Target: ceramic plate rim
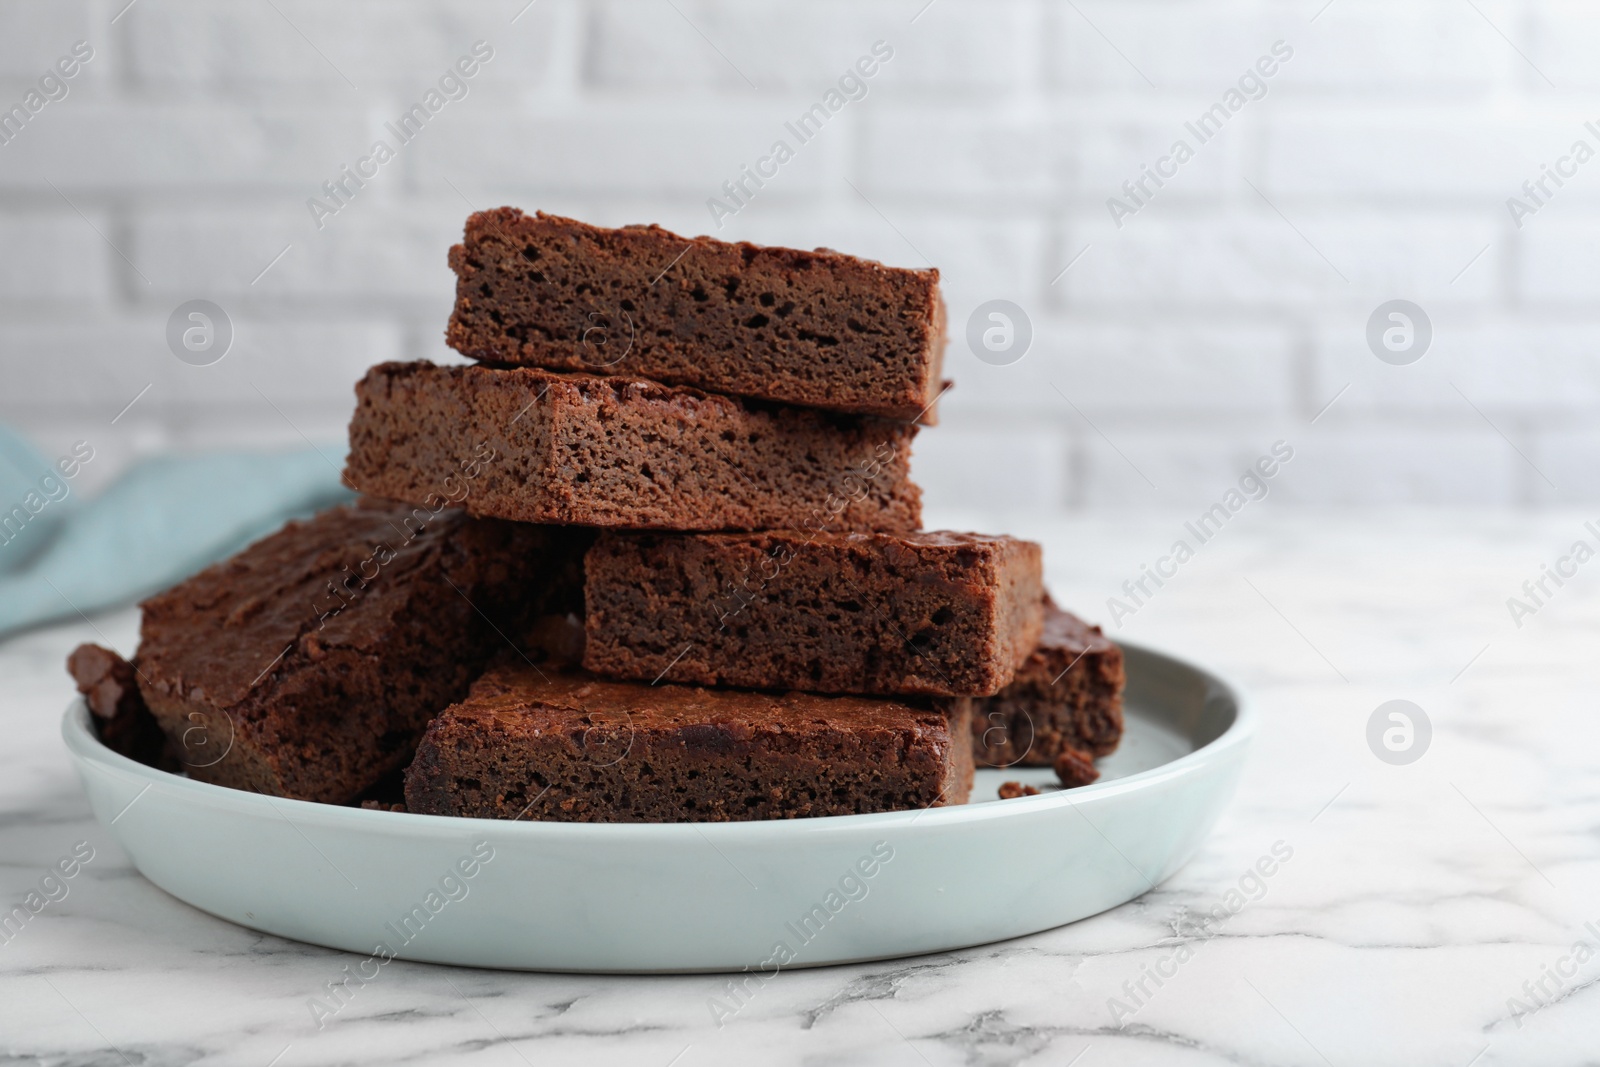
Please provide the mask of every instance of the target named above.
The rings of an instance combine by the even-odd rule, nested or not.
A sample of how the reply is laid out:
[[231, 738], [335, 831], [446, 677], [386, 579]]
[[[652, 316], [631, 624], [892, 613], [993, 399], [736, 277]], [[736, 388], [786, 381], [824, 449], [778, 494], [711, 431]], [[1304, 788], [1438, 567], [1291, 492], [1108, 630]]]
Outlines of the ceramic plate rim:
[[296, 813], [297, 818], [363, 831], [384, 831], [401, 835], [430, 830], [455, 836], [464, 828], [494, 823], [496, 831], [522, 835], [523, 840], [550, 834], [591, 834], [619, 840], [641, 835], [659, 838], [690, 834], [803, 836], [834, 831], [857, 831], [922, 823], [928, 828], [989, 819], [1057, 806], [1066, 807], [1108, 798], [1187, 773], [1252, 739], [1258, 724], [1258, 714], [1246, 690], [1216, 670], [1140, 643], [1118, 640], [1117, 645], [1203, 677], [1233, 701], [1233, 721], [1212, 740], [1171, 761], [1117, 779], [1012, 800], [862, 814], [720, 822], [585, 822], [487, 819], [375, 810], [267, 795], [199, 781], [144, 765], [106, 747], [89, 726], [89, 711], [82, 695], [71, 700], [62, 717], [61, 734], [71, 755], [152, 787], [160, 785], [200, 801], [211, 799], [213, 808], [237, 807]]

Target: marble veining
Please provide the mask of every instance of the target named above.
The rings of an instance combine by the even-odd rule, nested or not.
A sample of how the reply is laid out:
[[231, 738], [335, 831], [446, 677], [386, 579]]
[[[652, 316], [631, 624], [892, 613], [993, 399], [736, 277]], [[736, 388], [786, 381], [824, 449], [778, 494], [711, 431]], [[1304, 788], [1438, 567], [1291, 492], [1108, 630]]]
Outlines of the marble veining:
[[[82, 841], [95, 852], [26, 926], [0, 940], [0, 1063], [289, 1067], [353, 1064], [799, 1064], [1010, 1065], [1014, 1064], [1489, 1065], [1600, 1063], [1600, 732], [1593, 693], [1600, 692], [1600, 585], [1583, 572], [1518, 627], [1506, 604], [1584, 515], [1397, 512], [1318, 515], [1281, 511], [1270, 502], [1232, 524], [1113, 634], [1172, 649], [1221, 669], [1250, 688], [1263, 712], [1262, 730], [1238, 796], [1200, 853], [1177, 875], [1129, 904], [1070, 926], [1019, 940], [914, 959], [783, 972], [720, 1028], [706, 1005], [724, 989], [726, 976], [616, 977], [505, 973], [394, 962], [321, 1028], [307, 1004], [353, 957], [236, 928], [175, 901], [143, 879], [90, 816], [56, 731], [70, 692], [62, 659], [82, 639], [134, 647], [138, 615], [130, 608], [0, 643], [0, 902], [16, 903]], [[1172, 538], [1173, 515], [1062, 520], [972, 514], [937, 518], [951, 528], [1005, 529], [1041, 540], [1057, 598], [1092, 618], [1108, 619], [1106, 601]], [[1400, 697], [1422, 706], [1434, 727], [1429, 751], [1404, 767], [1381, 762], [1367, 746], [1367, 721], [1379, 703]], [[1261, 876], [1261, 857], [1290, 854]]]

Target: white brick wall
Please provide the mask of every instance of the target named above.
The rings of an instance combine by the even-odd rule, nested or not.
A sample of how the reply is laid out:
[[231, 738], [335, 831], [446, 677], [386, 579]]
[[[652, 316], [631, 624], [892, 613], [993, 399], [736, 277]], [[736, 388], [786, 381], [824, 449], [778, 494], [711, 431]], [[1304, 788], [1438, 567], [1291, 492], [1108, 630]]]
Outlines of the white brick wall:
[[[1557, 158], [1600, 117], [1600, 10], [1575, 0], [1415, 0], [1307, 0], [829, 0], [803, 5], [766, 0], [276, 0], [272, 5], [153, 0], [0, 0], [0, 109], [12, 107], [81, 38], [96, 55], [0, 152], [0, 415], [51, 449], [77, 435], [104, 442], [97, 477], [147, 450], [335, 440], [360, 369], [381, 358], [452, 358], [441, 338], [453, 290], [444, 255], [469, 210], [508, 202], [611, 224], [653, 220], [688, 233], [838, 249], [943, 271], [953, 327], [944, 425], [923, 436], [915, 467], [932, 507], [1010, 510], [1204, 506], [1277, 438], [1293, 441], [1297, 456], [1273, 484], [1272, 506], [1415, 502], [1523, 505], [1600, 499], [1600, 160], [1588, 163], [1518, 228], [1504, 202]], [[716, 231], [704, 202], [881, 38], [895, 56], [749, 206]], [[347, 206], [317, 229], [305, 204], [481, 38], [495, 57]], [[1119, 229], [1105, 203], [1158, 158], [1279, 39], [1295, 50], [1252, 99]], [[188, 367], [166, 351], [166, 316], [192, 297], [221, 303], [238, 330], [233, 352], [215, 367]], [[1432, 350], [1411, 367], [1381, 364], [1365, 346], [1367, 315], [1393, 297], [1419, 301], [1435, 326]], [[1022, 305], [1035, 329], [1031, 351], [1011, 367], [980, 363], [963, 336], [974, 307], [996, 297]], [[112, 427], [109, 420], [147, 384], [152, 388]]]

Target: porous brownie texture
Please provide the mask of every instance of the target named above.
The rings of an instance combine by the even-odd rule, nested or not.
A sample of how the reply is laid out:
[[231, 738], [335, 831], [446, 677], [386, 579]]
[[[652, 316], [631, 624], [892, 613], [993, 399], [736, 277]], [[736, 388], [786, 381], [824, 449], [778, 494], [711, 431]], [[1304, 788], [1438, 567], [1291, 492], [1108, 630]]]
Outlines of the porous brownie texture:
[[1041, 552], [1037, 544], [1008, 537], [965, 533], [851, 534], [771, 531], [748, 534], [602, 533], [586, 557], [586, 668], [601, 674], [637, 679], [838, 693], [968, 696], [993, 694], [1005, 687], [1038, 642], [1042, 624]]
[[811, 252], [679, 236], [653, 225], [607, 229], [540, 212], [530, 216], [507, 206], [468, 217], [463, 243], [452, 248], [448, 261], [458, 277], [456, 302], [445, 339], [470, 358], [491, 362], [630, 375], [766, 400], [931, 423], [945, 344], [945, 309], [939, 293], [937, 270], [898, 269], [824, 249]]
[[1126, 678], [1122, 651], [1095, 626], [1090, 625], [1046, 599], [1043, 635], [1008, 687], [992, 697], [974, 703], [973, 736], [976, 761], [983, 766], [1051, 766], [1065, 749], [1077, 749], [1096, 757], [1109, 754], [1117, 748], [1123, 732], [1122, 696]]
[[439, 365], [421, 362], [379, 364], [358, 385], [345, 478], [360, 491], [403, 500], [424, 501], [452, 478], [470, 514], [529, 522], [621, 527], [703, 530], [796, 527], [868, 530], [915, 530], [920, 524], [920, 491], [908, 478], [912, 424], [762, 404], [631, 378], [557, 374], [537, 369]]
[[428, 719], [466, 693], [469, 683], [533, 611], [572, 609], [582, 595], [578, 575], [587, 532], [471, 519], [457, 509], [416, 507], [363, 499], [288, 526], [143, 604], [139, 689], [191, 777], [225, 786], [308, 800], [347, 804], [409, 761]]
[[468, 698], [434, 718], [406, 775], [406, 808], [413, 813], [491, 818], [589, 822], [731, 821], [845, 815], [966, 803], [974, 776], [968, 737], [971, 700], [952, 701], [948, 710], [870, 698], [748, 692], [614, 681], [537, 666], [507, 655], [474, 684]]

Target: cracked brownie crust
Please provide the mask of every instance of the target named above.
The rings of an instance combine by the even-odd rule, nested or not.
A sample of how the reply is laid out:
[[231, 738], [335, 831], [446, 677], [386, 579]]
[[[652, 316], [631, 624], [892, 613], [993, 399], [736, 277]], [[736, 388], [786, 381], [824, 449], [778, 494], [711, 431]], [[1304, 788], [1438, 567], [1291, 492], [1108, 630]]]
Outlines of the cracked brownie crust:
[[629, 378], [558, 374], [529, 368], [450, 367], [419, 362], [379, 364], [357, 386], [358, 405], [351, 424], [346, 480], [357, 489], [393, 499], [427, 501], [470, 454], [483, 457], [472, 477], [458, 478], [465, 508], [474, 515], [538, 523], [699, 530], [825, 526], [837, 529], [914, 530], [920, 525], [920, 490], [909, 480], [909, 453], [915, 425], [762, 404]]
[[906, 270], [826, 250], [810, 252], [678, 236], [654, 225], [606, 229], [551, 215], [506, 207], [470, 215], [463, 243], [452, 248], [448, 260], [458, 279], [456, 303], [445, 338], [452, 347], [474, 360], [636, 376], [718, 392], [839, 411], [933, 422], [932, 406], [939, 390], [946, 317], [935, 270]]
[[407, 774], [406, 807], [414, 813], [492, 818], [590, 822], [728, 821], [845, 815], [964, 803], [971, 789], [973, 770], [968, 736], [971, 700], [953, 701], [947, 711], [870, 698], [743, 692], [613, 681], [537, 668], [516, 657], [501, 657], [465, 698], [432, 721]]
[[1004, 687], [1037, 644], [1042, 627], [1040, 547], [1014, 538], [962, 533], [848, 534], [778, 531], [752, 534], [602, 534], [586, 557], [587, 637], [584, 666], [599, 673], [636, 679], [826, 692], [962, 696], [994, 694]]
[[579, 532], [470, 519], [456, 509], [438, 511], [365, 499], [293, 524], [143, 604], [139, 689], [191, 776], [214, 784], [303, 799], [345, 804], [408, 761], [429, 718], [461, 695], [503, 641], [495, 627], [512, 633], [526, 614], [552, 602], [552, 610], [571, 610], [580, 590], [577, 575], [584, 538]]

